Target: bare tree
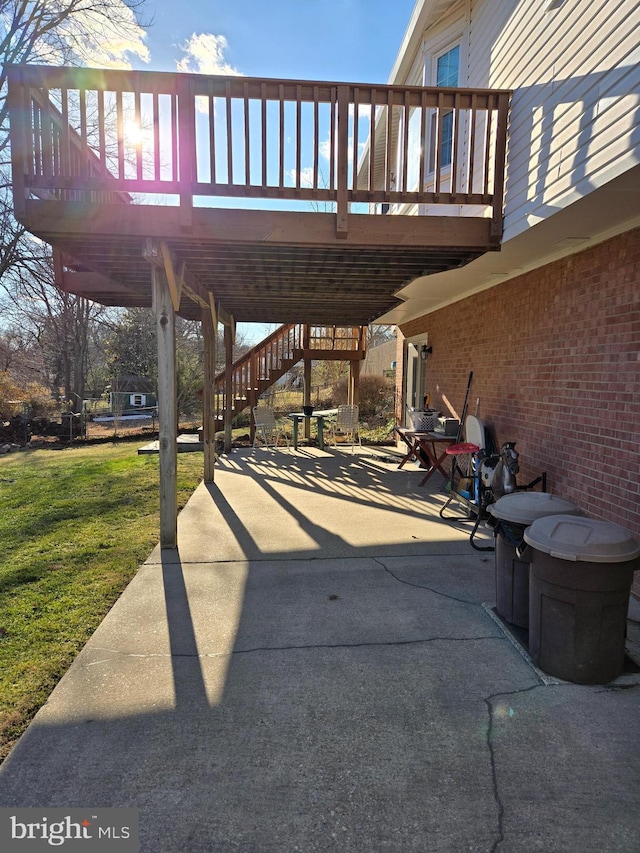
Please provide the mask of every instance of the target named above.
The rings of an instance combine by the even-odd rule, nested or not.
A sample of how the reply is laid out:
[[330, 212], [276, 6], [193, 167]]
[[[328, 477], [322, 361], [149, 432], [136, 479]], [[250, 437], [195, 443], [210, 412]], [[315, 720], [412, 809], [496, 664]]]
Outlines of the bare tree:
[[[7, 101], [7, 65], [25, 63], [113, 66], [128, 67], [127, 56], [136, 55], [146, 60], [143, 29], [139, 17], [145, 0], [0, 0], [0, 286], [12, 304], [10, 314], [18, 327], [25, 326], [43, 342], [47, 339], [56, 341], [56, 347], [68, 348], [56, 370], [60, 370], [60, 383], [68, 395], [77, 395], [76, 400], [84, 396], [84, 372], [86, 368], [90, 319], [97, 311], [86, 300], [56, 291], [49, 248], [26, 233], [24, 227], [14, 219], [11, 183]], [[22, 311], [26, 314], [22, 322], [17, 315]], [[42, 329], [42, 316], [48, 320]]]
[[16, 269], [11, 280], [5, 314], [12, 322], [13, 328], [20, 328], [22, 346], [32, 351], [38, 349], [44, 366], [42, 378], [54, 393], [61, 389], [65, 399], [72, 400], [73, 409], [79, 411], [85, 396], [85, 381], [88, 365], [90, 335], [105, 309], [83, 298], [63, 291], [51, 285], [53, 275], [51, 258], [44, 250], [39, 258], [31, 258], [29, 264]]

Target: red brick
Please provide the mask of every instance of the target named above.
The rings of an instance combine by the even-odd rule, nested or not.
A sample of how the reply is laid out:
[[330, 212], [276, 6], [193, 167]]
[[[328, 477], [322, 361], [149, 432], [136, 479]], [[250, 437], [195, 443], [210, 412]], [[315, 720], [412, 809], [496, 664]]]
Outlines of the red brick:
[[[480, 397], [479, 416], [494, 430], [497, 441], [514, 440], [520, 453], [523, 482], [546, 470], [550, 490], [577, 503], [591, 515], [620, 523], [640, 540], [640, 228], [472, 296], [401, 326], [404, 336], [427, 333], [434, 352], [426, 364], [426, 388], [435, 407], [447, 412], [445, 397], [459, 415], [470, 369], [475, 373], [469, 397], [469, 412], [475, 411], [476, 398]], [[397, 365], [403, 365], [400, 340]], [[398, 389], [402, 388], [402, 377], [398, 374]]]

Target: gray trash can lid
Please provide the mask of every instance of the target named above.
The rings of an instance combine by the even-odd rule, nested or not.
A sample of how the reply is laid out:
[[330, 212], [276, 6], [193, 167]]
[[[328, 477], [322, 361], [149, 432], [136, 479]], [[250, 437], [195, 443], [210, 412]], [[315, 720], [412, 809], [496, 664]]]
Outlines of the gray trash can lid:
[[560, 514], [581, 514], [579, 508], [573, 503], [551, 494], [539, 492], [515, 492], [499, 498], [494, 504], [489, 505], [489, 512], [497, 518], [508, 521], [528, 526], [537, 519], [546, 516]]
[[557, 515], [538, 518], [524, 533], [524, 540], [535, 549], [563, 560], [603, 563], [616, 563], [629, 561], [640, 557], [640, 545], [623, 527], [613, 523], [580, 516]]

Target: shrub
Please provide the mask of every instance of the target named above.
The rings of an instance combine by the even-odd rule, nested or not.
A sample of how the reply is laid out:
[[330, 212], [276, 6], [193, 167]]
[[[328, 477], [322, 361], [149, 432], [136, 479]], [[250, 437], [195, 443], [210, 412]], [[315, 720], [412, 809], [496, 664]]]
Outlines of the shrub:
[[31, 417], [50, 416], [54, 411], [57, 405], [46, 387], [36, 382], [28, 382], [24, 388], [23, 393], [26, 404], [29, 406]]
[[18, 403], [15, 401], [23, 401], [22, 393], [20, 389], [11, 379], [6, 371], [0, 372], [0, 413], [4, 418], [8, 418], [23, 411], [23, 407], [22, 402]]
[[[381, 375], [365, 375], [360, 378], [359, 387], [359, 410], [360, 418], [365, 421], [376, 417], [385, 417], [393, 412], [394, 394], [394, 384], [391, 380]], [[346, 404], [348, 397], [348, 380], [341, 379], [332, 387], [332, 402], [334, 406]]]
[[49, 416], [54, 410], [55, 404], [48, 389], [36, 382], [29, 382], [22, 386], [14, 382], [5, 371], [0, 374], [0, 414], [6, 418], [16, 415], [23, 415], [25, 406], [29, 406], [29, 417]]

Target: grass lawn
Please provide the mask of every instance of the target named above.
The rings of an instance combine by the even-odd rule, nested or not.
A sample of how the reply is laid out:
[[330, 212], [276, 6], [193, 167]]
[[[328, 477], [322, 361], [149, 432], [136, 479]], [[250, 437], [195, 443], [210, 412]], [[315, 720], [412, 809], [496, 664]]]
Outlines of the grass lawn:
[[[158, 455], [137, 455], [138, 443], [123, 443], [57, 450], [35, 450], [0, 456], [0, 760], [4, 758], [64, 672], [159, 540], [159, 504]], [[202, 478], [203, 460], [202, 453], [178, 453], [178, 501], [181, 508]]]

